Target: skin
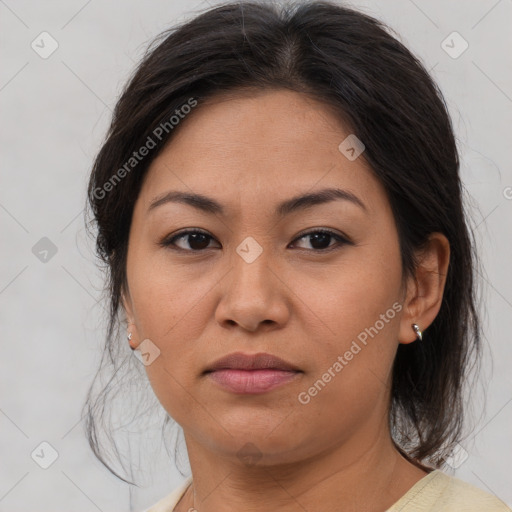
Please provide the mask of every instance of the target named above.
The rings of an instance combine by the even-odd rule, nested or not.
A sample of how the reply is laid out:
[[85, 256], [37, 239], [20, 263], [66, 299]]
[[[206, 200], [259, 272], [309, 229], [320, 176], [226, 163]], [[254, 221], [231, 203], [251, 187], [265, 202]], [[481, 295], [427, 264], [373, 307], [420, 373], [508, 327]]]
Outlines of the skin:
[[[147, 338], [159, 348], [160, 354], [145, 370], [161, 405], [183, 428], [194, 481], [175, 509], [180, 512], [194, 507], [201, 512], [256, 511], [310, 511], [337, 510], [352, 511], [385, 511], [428, 473], [402, 457], [392, 443], [388, 422], [391, 368], [399, 343], [419, 342], [410, 324], [417, 323], [423, 331], [431, 324], [440, 309], [449, 259], [449, 243], [442, 234], [433, 233], [415, 275], [403, 282], [397, 230], [385, 191], [364, 160], [364, 154], [351, 162], [337, 148], [351, 131], [324, 105], [303, 94], [282, 90], [271, 90], [219, 97], [197, 107], [180, 125], [173, 139], [151, 164], [133, 212], [127, 263], [128, 288], [122, 298], [134, 346]], [[215, 360], [235, 351], [272, 353], [299, 367], [304, 372], [287, 384], [259, 395], [237, 395], [224, 390], [201, 373]], [[396, 302], [402, 308], [307, 405], [297, 401], [299, 393], [307, 390], [348, 350], [358, 334], [374, 324]], [[364, 209], [348, 201], [336, 200], [298, 211], [281, 218], [274, 215], [275, 206], [286, 199], [330, 186], [350, 191], [366, 205]], [[200, 193], [218, 201], [226, 210], [226, 215], [204, 213], [187, 204], [168, 202], [147, 212], [154, 197], [171, 190]], [[187, 236], [174, 242], [181, 251], [157, 243], [184, 228], [204, 230], [210, 236], [201, 247]], [[262, 247], [262, 253], [249, 264], [235, 250], [249, 235]], [[298, 234], [328, 227], [353, 243], [344, 245], [332, 237], [317, 245], [311, 237]], [[261, 457], [251, 466], [237, 454], [246, 443], [253, 443]]]

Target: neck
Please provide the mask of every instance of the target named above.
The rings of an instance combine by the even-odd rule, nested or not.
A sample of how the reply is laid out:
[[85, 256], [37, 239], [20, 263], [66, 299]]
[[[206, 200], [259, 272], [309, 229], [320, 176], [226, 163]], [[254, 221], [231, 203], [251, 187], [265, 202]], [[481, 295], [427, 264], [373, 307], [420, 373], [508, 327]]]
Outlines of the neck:
[[339, 510], [341, 502], [344, 510], [387, 510], [418, 481], [428, 473], [405, 459], [394, 446], [388, 431], [384, 429], [373, 438], [363, 443], [364, 431], [347, 442], [325, 448], [323, 452], [301, 460], [283, 460], [279, 462], [265, 454], [253, 464], [245, 464], [237, 457], [224, 454], [212, 453], [190, 436], [185, 435], [193, 477], [193, 482], [175, 510], [179, 512], [195, 509], [201, 512], [227, 512], [245, 510], [256, 512], [278, 509], [284, 512]]

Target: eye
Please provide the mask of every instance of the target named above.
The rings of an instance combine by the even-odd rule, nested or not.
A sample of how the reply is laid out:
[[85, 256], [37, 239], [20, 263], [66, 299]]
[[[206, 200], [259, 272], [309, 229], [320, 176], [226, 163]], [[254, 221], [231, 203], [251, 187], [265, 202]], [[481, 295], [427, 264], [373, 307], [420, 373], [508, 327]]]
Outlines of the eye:
[[[200, 252], [209, 248], [209, 242], [215, 239], [204, 231], [196, 230], [187, 230], [162, 240], [159, 245], [163, 247], [191, 252]], [[338, 246], [346, 244], [353, 244], [348, 239], [333, 231], [326, 229], [319, 229], [303, 233], [293, 241], [305, 239], [309, 237], [314, 252], [326, 252], [334, 249]], [[178, 241], [182, 242], [184, 246], [179, 246]], [[331, 245], [333, 238], [335, 243]]]
[[[159, 243], [160, 246], [175, 248], [191, 252], [199, 252], [208, 248], [209, 241], [214, 239], [205, 232], [197, 230], [187, 230], [164, 240]], [[185, 244], [188, 244], [188, 248], [177, 245], [176, 241], [186, 239]]]
[[[310, 237], [310, 242], [315, 252], [329, 251], [339, 246], [346, 244], [352, 244], [349, 240], [333, 231], [325, 229], [321, 229], [312, 231], [302, 234], [294, 241], [305, 239]], [[332, 246], [330, 243], [334, 238], [335, 242]]]

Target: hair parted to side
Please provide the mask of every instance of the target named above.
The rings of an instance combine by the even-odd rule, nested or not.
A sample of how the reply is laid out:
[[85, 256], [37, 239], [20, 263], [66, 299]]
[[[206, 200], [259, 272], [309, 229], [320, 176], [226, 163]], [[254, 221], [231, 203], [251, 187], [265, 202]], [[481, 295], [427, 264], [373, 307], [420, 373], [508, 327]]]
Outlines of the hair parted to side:
[[[228, 3], [211, 8], [185, 23], [167, 31], [154, 41], [118, 99], [108, 133], [93, 165], [88, 188], [88, 205], [92, 210], [97, 231], [96, 248], [107, 274], [106, 292], [109, 300], [109, 322], [100, 370], [110, 370], [116, 376], [122, 365], [121, 354], [128, 350], [124, 336], [119, 339], [122, 308], [121, 293], [125, 288], [128, 235], [134, 206], [150, 163], [186, 120], [186, 115], [175, 128], [156, 131], [187, 104], [198, 103], [192, 110], [200, 109], [203, 101], [220, 93], [282, 88], [307, 94], [333, 110], [365, 145], [364, 157], [386, 190], [396, 222], [399, 237], [404, 278], [413, 275], [416, 264], [413, 251], [425, 244], [431, 232], [442, 232], [449, 240], [451, 253], [442, 306], [436, 319], [423, 334], [423, 341], [399, 346], [394, 364], [389, 421], [395, 444], [410, 460], [439, 467], [463, 434], [463, 392], [471, 362], [479, 363], [481, 327], [477, 305], [475, 272], [478, 262], [473, 239], [464, 210], [457, 148], [451, 122], [442, 93], [418, 59], [405, 48], [381, 22], [353, 9], [324, 1], [276, 4], [257, 2]], [[88, 440], [96, 456], [113, 473], [125, 481], [106, 461], [100, 435], [104, 426], [106, 404], [115, 393], [111, 380], [97, 393], [92, 384], [84, 408]], [[134, 151], [146, 144], [150, 136], [157, 146], [111, 187], [104, 186], [126, 163]], [[110, 433], [108, 438], [118, 452]]]

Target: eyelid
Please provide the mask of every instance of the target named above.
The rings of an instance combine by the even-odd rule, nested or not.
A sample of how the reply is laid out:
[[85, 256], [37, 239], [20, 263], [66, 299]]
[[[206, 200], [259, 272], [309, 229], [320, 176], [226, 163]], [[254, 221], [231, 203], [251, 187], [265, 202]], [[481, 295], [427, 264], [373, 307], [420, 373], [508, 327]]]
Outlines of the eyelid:
[[191, 253], [197, 253], [204, 252], [208, 249], [203, 249], [199, 251], [184, 249], [175, 245], [175, 241], [180, 238], [184, 238], [188, 235], [193, 234], [201, 234], [205, 235], [211, 239], [216, 240], [211, 234], [206, 231], [199, 228], [184, 228], [184, 229], [165, 237], [157, 243], [161, 247], [173, 250]]
[[350, 238], [344, 234], [329, 228], [317, 227], [319, 228], [311, 228], [299, 233], [292, 242], [292, 245], [303, 238], [316, 233], [328, 234], [335, 239], [335, 243], [326, 248], [317, 250], [313, 249], [297, 248], [298, 251], [304, 251], [307, 253], [317, 255], [325, 255], [342, 248], [344, 245], [354, 245]]
[[336, 231], [330, 228], [325, 228], [320, 227], [316, 228], [310, 228], [304, 231], [300, 232], [297, 236], [293, 241], [295, 241], [308, 235], [316, 233], [324, 233], [329, 234], [340, 239], [346, 243], [352, 243], [349, 237], [344, 234], [344, 233]]

